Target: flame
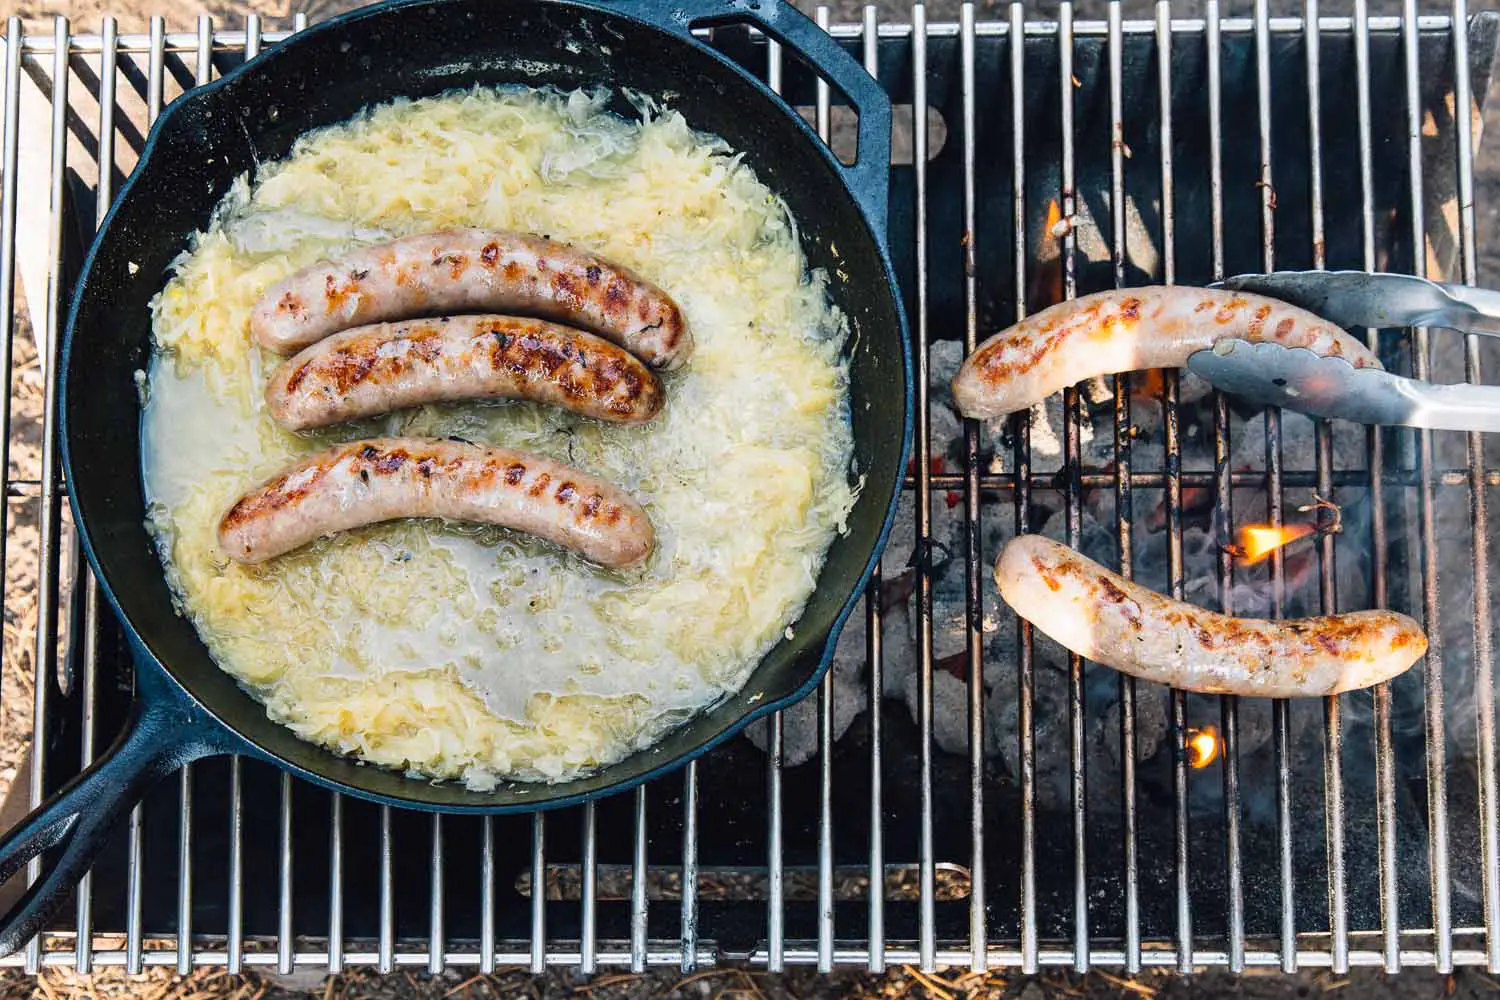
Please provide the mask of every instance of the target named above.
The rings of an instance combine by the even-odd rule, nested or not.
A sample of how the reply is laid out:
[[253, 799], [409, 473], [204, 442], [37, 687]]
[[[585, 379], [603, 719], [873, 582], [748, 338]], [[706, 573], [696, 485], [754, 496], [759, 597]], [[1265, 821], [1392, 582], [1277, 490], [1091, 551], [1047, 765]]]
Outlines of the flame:
[[1251, 525], [1242, 527], [1236, 552], [1245, 564], [1254, 564], [1264, 559], [1276, 550], [1296, 540], [1312, 534], [1318, 530], [1316, 525], [1308, 523], [1277, 527], [1269, 525]]
[[1044, 231], [1049, 235], [1055, 238], [1059, 238], [1067, 232], [1062, 226], [1062, 220], [1061, 207], [1057, 199], [1053, 198], [1048, 200], [1048, 207]]
[[1059, 200], [1055, 197], [1048, 199], [1044, 224], [1035, 243], [1036, 264], [1026, 293], [1028, 302], [1033, 309], [1039, 309], [1063, 300], [1063, 281], [1062, 260], [1063, 238], [1067, 233], [1068, 221], [1064, 218]]
[[1213, 726], [1189, 729], [1186, 745], [1189, 764], [1193, 769], [1200, 769], [1209, 766], [1220, 756], [1221, 739]]

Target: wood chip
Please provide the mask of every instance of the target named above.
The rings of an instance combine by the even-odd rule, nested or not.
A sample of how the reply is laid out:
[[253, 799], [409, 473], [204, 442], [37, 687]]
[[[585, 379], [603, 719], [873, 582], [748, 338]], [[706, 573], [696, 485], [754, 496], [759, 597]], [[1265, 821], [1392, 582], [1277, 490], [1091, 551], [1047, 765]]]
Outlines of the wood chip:
[[946, 1000], [957, 1000], [957, 995], [946, 982], [935, 978], [910, 965], [903, 965], [903, 971], [918, 981], [930, 992]]

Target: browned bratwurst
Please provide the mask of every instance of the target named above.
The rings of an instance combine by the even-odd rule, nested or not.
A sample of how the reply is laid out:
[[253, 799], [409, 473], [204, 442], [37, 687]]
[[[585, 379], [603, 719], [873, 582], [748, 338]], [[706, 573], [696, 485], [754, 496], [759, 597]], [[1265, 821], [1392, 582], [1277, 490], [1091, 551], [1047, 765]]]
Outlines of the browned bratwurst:
[[1227, 617], [1160, 595], [1109, 570], [1060, 543], [1038, 535], [1020, 535], [1006, 545], [994, 570], [1001, 596], [1024, 619], [1074, 653], [1137, 677], [1195, 692], [1283, 698], [1334, 694], [1372, 686], [1408, 670], [1427, 650], [1428, 640], [1416, 620], [1392, 611], [1374, 610], [1303, 619], [1263, 620]]
[[666, 292], [624, 268], [586, 251], [538, 236], [465, 228], [410, 236], [353, 251], [338, 260], [322, 262], [297, 272], [270, 288], [254, 306], [249, 324], [253, 338], [268, 350], [289, 355], [339, 330], [377, 322], [460, 312], [517, 312], [586, 328], [623, 347], [656, 369], [674, 369], [685, 363], [694, 346], [679, 307]]
[[659, 412], [666, 398], [658, 377], [633, 355], [600, 337], [540, 320], [494, 315], [474, 315], [370, 325], [334, 335], [303, 350], [272, 373], [265, 395], [272, 417], [292, 431], [314, 428], [430, 402], [486, 398], [528, 399], [565, 408], [599, 420], [629, 424], [647, 422]]
[[222, 517], [218, 530], [219, 544], [231, 558], [244, 563], [260, 563], [336, 532], [400, 518], [431, 517], [499, 525], [545, 538], [606, 567], [628, 567], [646, 560], [654, 546], [654, 531], [645, 511], [619, 487], [548, 458], [451, 440], [416, 438], [383, 438], [346, 443], [297, 462], [240, 498]]
[[1158, 286], [1107, 291], [1056, 304], [987, 339], [964, 361], [952, 383], [953, 396], [962, 415], [983, 419], [1026, 409], [1058, 391], [1094, 376], [1148, 369], [1184, 367], [1190, 355], [1227, 338], [1274, 342], [1346, 359], [1356, 367], [1381, 367], [1377, 358], [1362, 343], [1332, 323], [1288, 303], [1245, 293], [1183, 286]]

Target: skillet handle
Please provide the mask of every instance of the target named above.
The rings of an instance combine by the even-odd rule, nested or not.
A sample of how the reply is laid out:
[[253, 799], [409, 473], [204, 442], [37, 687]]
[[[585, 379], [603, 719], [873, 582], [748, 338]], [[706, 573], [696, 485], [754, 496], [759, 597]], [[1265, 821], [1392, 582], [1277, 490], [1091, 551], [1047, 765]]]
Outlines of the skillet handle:
[[737, 23], [751, 23], [800, 55], [843, 95], [858, 114], [858, 145], [856, 161], [849, 166], [835, 160], [879, 239], [886, 240], [892, 111], [890, 98], [874, 77], [830, 35], [785, 0], [624, 0], [612, 5], [663, 28], [691, 38], [692, 28]]
[[168, 680], [148, 655], [137, 649], [137, 692], [126, 726], [110, 750], [0, 838], [0, 881], [18, 874], [27, 862], [49, 848], [62, 847], [60, 856], [0, 920], [0, 956], [16, 952], [47, 926], [49, 920], [102, 851], [120, 818], [132, 809], [155, 782], [193, 759], [229, 751], [231, 736]]

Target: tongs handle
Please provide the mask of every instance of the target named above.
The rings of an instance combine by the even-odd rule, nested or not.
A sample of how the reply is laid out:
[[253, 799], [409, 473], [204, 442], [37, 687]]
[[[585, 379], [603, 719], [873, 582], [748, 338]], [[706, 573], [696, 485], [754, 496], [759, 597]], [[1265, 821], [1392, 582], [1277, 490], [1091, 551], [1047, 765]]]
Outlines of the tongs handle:
[[1260, 294], [1290, 302], [1346, 328], [1431, 326], [1490, 336], [1500, 336], [1500, 291], [1437, 282], [1409, 275], [1359, 271], [1282, 271], [1265, 274], [1247, 274], [1226, 279], [1220, 286]]
[[1467, 332], [1500, 337], [1500, 291], [1469, 286], [1439, 283], [1450, 297], [1467, 308], [1468, 325], [1456, 328]]

